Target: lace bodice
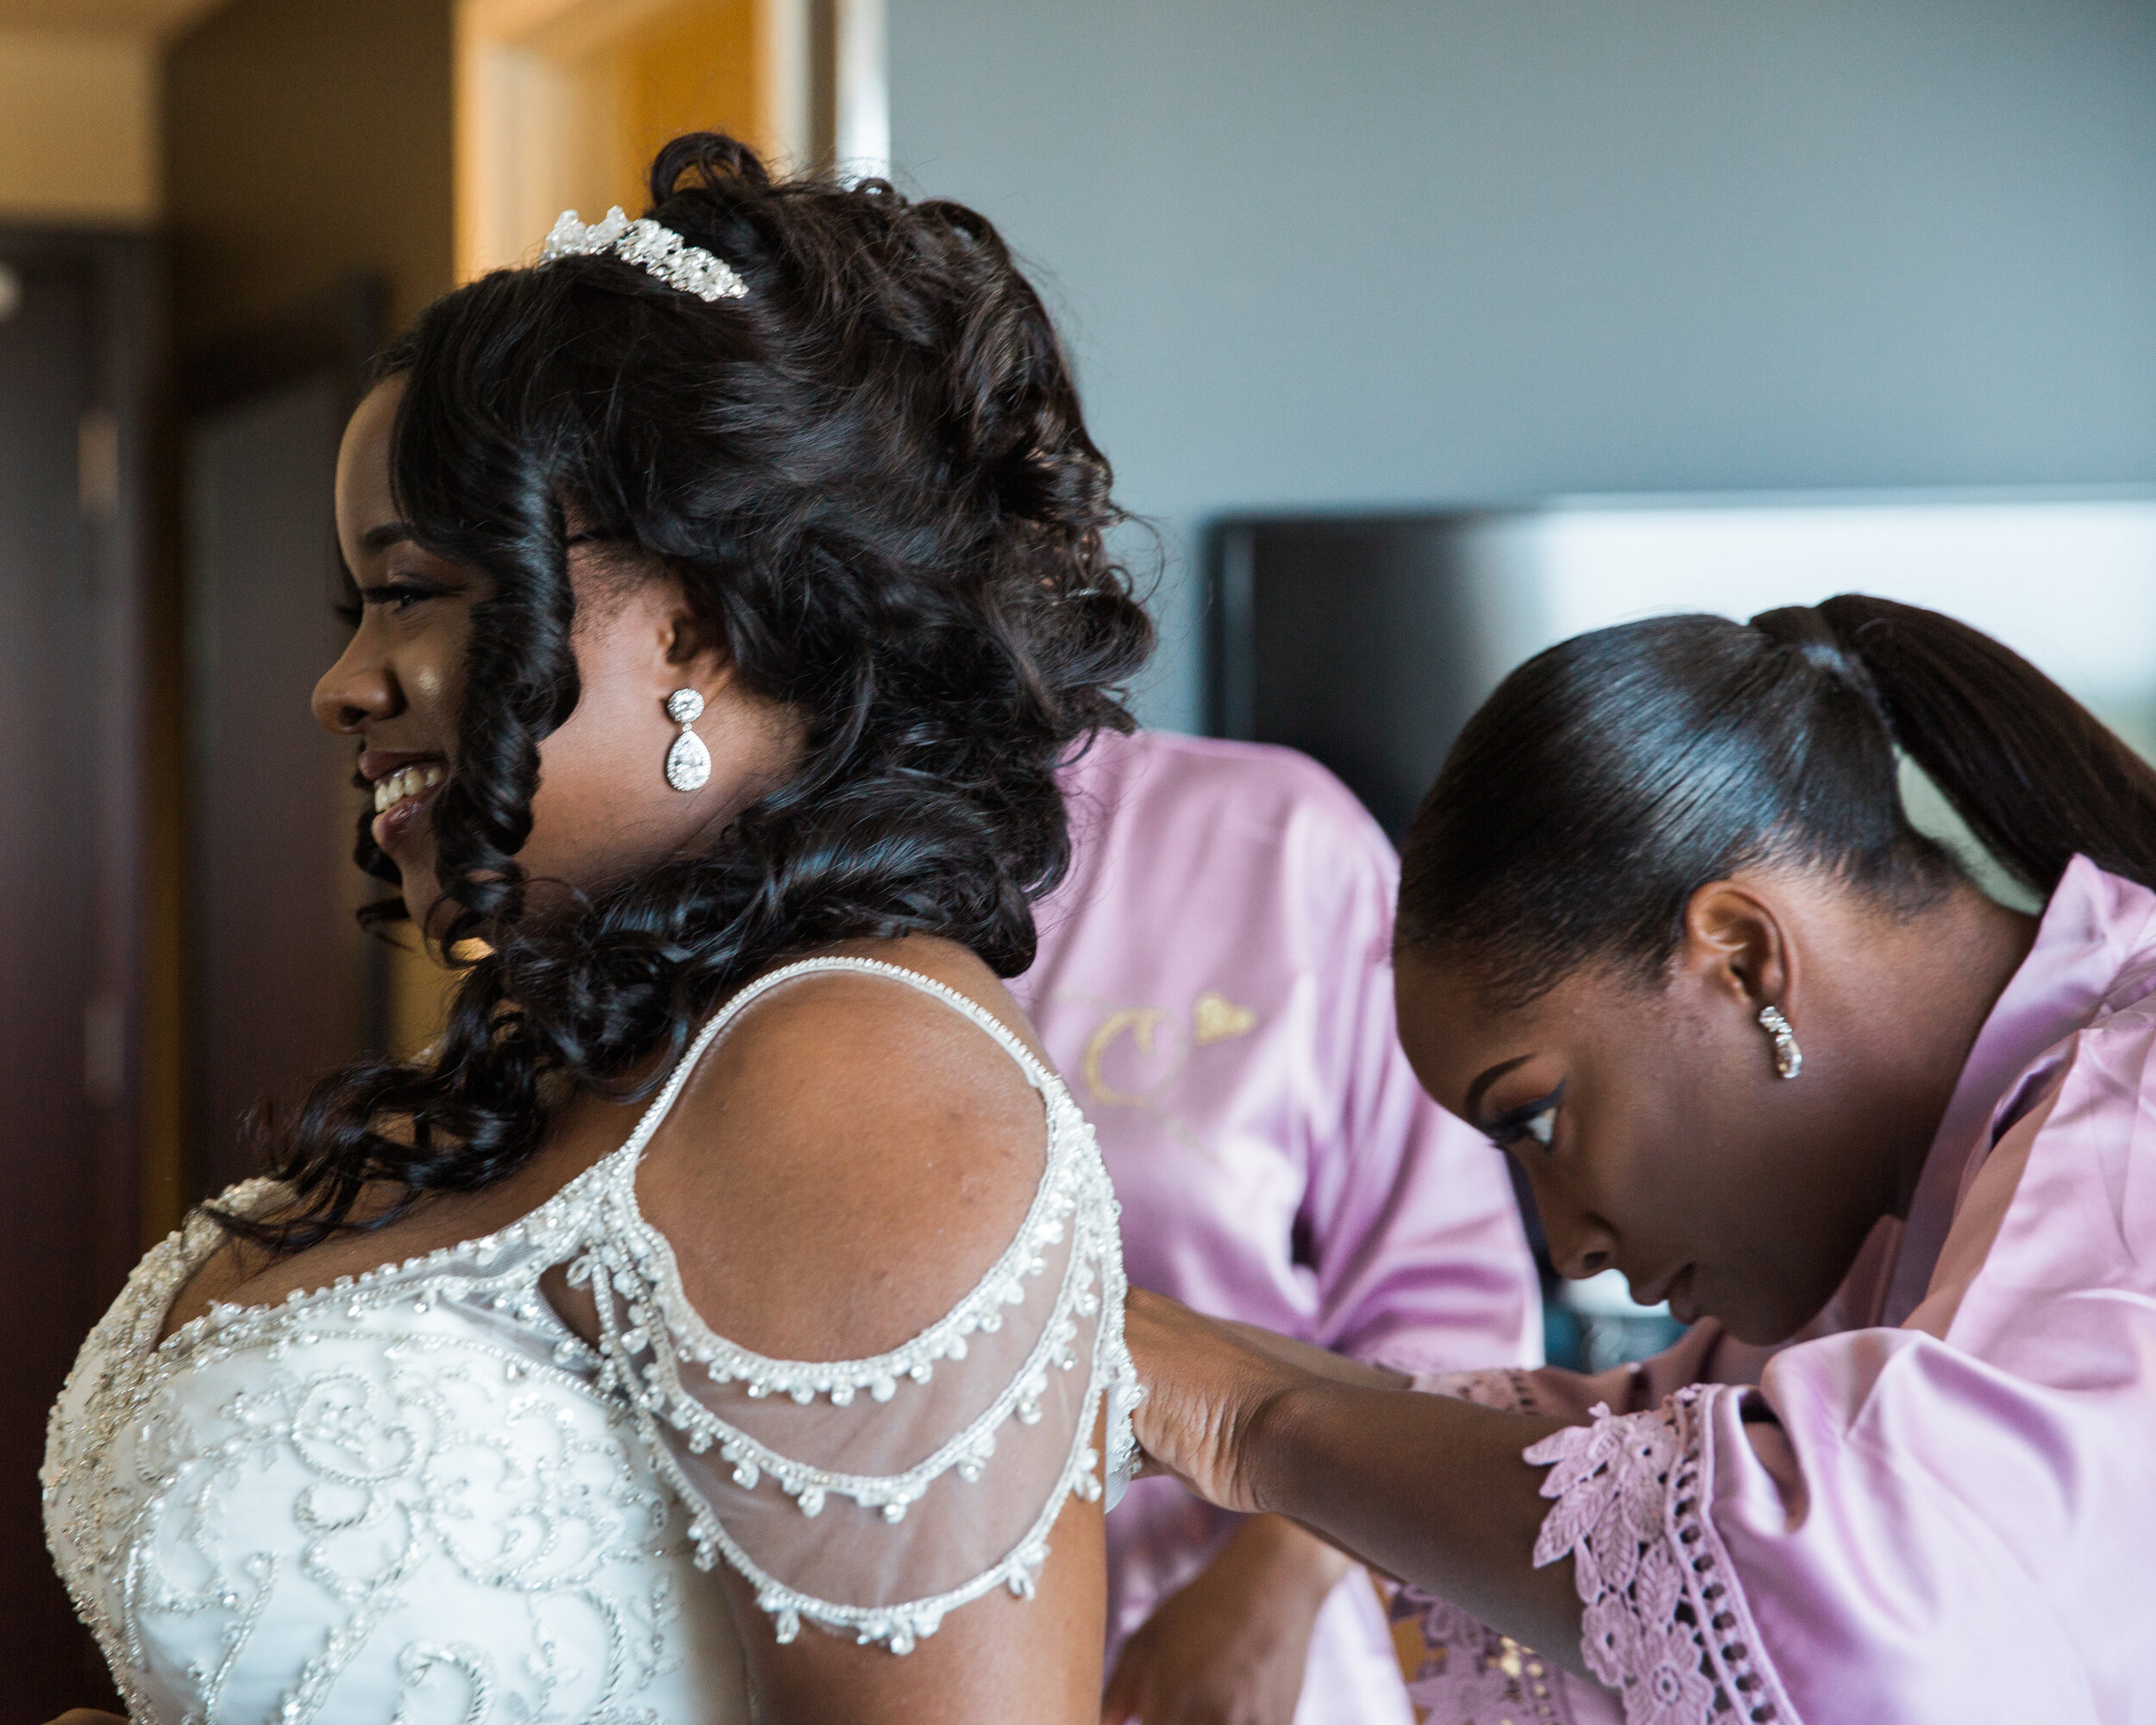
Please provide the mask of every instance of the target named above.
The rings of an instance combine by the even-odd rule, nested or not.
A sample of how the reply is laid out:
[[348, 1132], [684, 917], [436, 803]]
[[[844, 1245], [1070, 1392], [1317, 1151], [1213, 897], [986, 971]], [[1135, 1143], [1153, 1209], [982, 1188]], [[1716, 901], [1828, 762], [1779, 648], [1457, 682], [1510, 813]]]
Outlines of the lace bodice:
[[[698, 1571], [724, 1562], [748, 1580], [782, 1641], [809, 1622], [905, 1653], [951, 1611], [998, 1587], [1029, 1596], [1062, 1505], [1128, 1473], [1134, 1376], [1120, 1334], [1124, 1285], [1113, 1197], [1086, 1124], [1061, 1084], [989, 1013], [934, 981], [874, 961], [826, 958], [786, 967], [743, 991], [699, 1035], [624, 1145], [510, 1227], [264, 1307], [220, 1305], [157, 1342], [170, 1303], [222, 1238], [202, 1216], [152, 1251], [86, 1343], [52, 1417], [43, 1479], [47, 1534], [61, 1572], [142, 1725], [222, 1725], [222, 1722], [729, 1722], [745, 1719], [738, 1645], [720, 1590]], [[686, 1298], [670, 1244], [638, 1210], [637, 1163], [703, 1054], [752, 1001], [796, 976], [839, 969], [879, 975], [934, 995], [998, 1040], [1045, 1102], [1043, 1172], [1019, 1230], [954, 1308], [890, 1354], [847, 1362], [770, 1360], [713, 1333]], [[598, 1311], [596, 1347], [565, 1327], [541, 1292], [541, 1276], [564, 1264]], [[276, 1202], [278, 1189], [257, 1181], [226, 1195], [242, 1211]], [[1111, 1455], [1092, 1447], [1105, 1400]]]

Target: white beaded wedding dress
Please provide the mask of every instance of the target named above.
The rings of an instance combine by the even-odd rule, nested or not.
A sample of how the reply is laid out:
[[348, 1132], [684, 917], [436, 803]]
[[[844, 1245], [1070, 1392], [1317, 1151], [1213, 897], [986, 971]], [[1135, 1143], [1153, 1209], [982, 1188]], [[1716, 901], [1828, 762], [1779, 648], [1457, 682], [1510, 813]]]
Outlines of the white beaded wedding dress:
[[[222, 1236], [201, 1216], [150, 1252], [86, 1344], [52, 1418], [43, 1480], [48, 1540], [80, 1613], [97, 1634], [136, 1725], [730, 1725], [747, 1719], [739, 1642], [710, 1567], [724, 1563], [748, 1579], [782, 1641], [808, 1623], [906, 1653], [950, 1612], [997, 1588], [1030, 1595], [1060, 1509], [1128, 1471], [1133, 1371], [1122, 1338], [1123, 1276], [1113, 1196], [1086, 1123], [1060, 1082], [981, 1007], [932, 980], [870, 960], [827, 958], [787, 966], [741, 993], [699, 1035], [624, 1145], [510, 1227], [263, 1308], [220, 1305], [157, 1342], [169, 1305]], [[970, 1019], [1006, 1051], [1044, 1101], [1047, 1130], [1038, 1188], [1015, 1238], [949, 1313], [888, 1355], [837, 1363], [762, 1358], [713, 1333], [687, 1302], [669, 1243], [638, 1212], [637, 1161], [705, 1051], [756, 998], [799, 975], [861, 971], [925, 992]], [[590, 1346], [554, 1314], [539, 1280], [561, 1265], [594, 1297], [599, 1339]], [[265, 1180], [226, 1195], [242, 1211], [280, 1196]], [[1110, 1455], [1093, 1448], [1105, 1402]]]

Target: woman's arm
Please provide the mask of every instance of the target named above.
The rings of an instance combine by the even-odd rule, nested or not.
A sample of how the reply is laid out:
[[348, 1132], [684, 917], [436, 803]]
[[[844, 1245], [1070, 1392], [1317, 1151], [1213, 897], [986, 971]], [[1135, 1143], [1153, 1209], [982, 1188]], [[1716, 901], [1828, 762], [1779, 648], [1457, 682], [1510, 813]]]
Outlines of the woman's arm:
[[1569, 1559], [1538, 1571], [1531, 1556], [1548, 1504], [1541, 1496], [1542, 1471], [1522, 1460], [1522, 1452], [1563, 1422], [1498, 1412], [1451, 1398], [1344, 1381], [1338, 1369], [1312, 1371], [1288, 1345], [1257, 1346], [1236, 1329], [1200, 1318], [1173, 1302], [1133, 1289], [1125, 1328], [1147, 1394], [1136, 1424], [1151, 1469], [1173, 1474], [1201, 1496], [1235, 1511], [1286, 1515], [1381, 1570], [1446, 1599], [1579, 1672], [1581, 1610]]
[[[1276, 1515], [1249, 1516], [1205, 1570], [1164, 1601], [1127, 1642], [1105, 1692], [1103, 1725], [1194, 1716], [1257, 1721], [1292, 1719], [1300, 1697], [1313, 1626], [1327, 1596], [1351, 1565], [1336, 1546]], [[1398, 1373], [1356, 1361], [1250, 1325], [1221, 1320], [1218, 1327], [1261, 1352], [1313, 1377], [1367, 1387], [1401, 1388], [1409, 1381]]]
[[1101, 1725], [1156, 1725], [1164, 1721], [1232, 1719], [1238, 1725], [1290, 1725], [1301, 1693], [1313, 1628], [1326, 1599], [1352, 1565], [1338, 1549], [1281, 1516], [1248, 1516], [1205, 1568], [1162, 1603], [1125, 1643], [1102, 1699]]

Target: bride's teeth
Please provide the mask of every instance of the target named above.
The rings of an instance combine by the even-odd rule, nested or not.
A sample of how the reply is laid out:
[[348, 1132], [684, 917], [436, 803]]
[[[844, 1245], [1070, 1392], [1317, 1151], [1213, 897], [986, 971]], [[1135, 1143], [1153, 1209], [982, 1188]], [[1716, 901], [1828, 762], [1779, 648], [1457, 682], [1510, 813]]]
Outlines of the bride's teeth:
[[399, 802], [442, 784], [446, 777], [446, 769], [432, 764], [423, 767], [408, 767], [385, 776], [374, 785], [374, 809], [379, 815]]

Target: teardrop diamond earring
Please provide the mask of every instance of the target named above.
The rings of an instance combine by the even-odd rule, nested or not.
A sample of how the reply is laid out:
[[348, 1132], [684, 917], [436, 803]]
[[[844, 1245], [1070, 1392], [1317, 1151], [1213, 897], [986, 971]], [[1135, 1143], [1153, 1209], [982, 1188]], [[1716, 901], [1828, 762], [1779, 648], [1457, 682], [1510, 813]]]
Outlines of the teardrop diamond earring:
[[674, 691], [666, 700], [665, 708], [668, 717], [682, 727], [669, 750], [665, 762], [665, 778], [671, 787], [684, 794], [699, 789], [709, 781], [711, 764], [710, 754], [704, 742], [690, 728], [705, 709], [701, 693], [689, 687]]
[[1770, 1003], [1760, 1009], [1757, 1019], [1772, 1040], [1774, 1062], [1778, 1074], [1784, 1080], [1796, 1078], [1802, 1071], [1803, 1057], [1789, 1023], [1777, 1007]]

